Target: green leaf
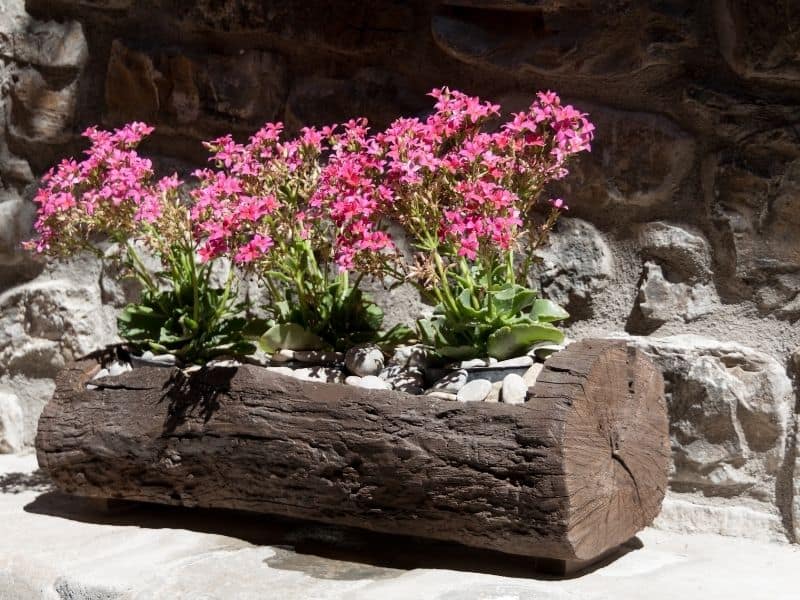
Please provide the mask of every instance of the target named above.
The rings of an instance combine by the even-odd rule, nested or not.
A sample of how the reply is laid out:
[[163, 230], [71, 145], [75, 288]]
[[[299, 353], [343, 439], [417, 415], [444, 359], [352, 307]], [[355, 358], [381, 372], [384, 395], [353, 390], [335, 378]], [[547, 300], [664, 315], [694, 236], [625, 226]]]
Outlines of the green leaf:
[[462, 346], [441, 346], [436, 348], [436, 351], [444, 357], [459, 360], [464, 360], [476, 357], [478, 353], [475, 347], [470, 345], [464, 345]]
[[190, 331], [193, 332], [197, 332], [199, 329], [199, 324], [195, 320], [191, 318], [187, 315], [183, 315], [179, 320], [180, 324]]
[[501, 290], [493, 293], [493, 299], [497, 310], [509, 317], [514, 317], [533, 304], [536, 299], [538, 294], [533, 290], [517, 284], [505, 285]]
[[417, 319], [417, 329], [420, 337], [424, 343], [435, 346], [437, 337], [433, 322], [429, 319]]
[[416, 335], [413, 329], [404, 324], [398, 324], [393, 327], [379, 336], [377, 342], [385, 352], [389, 352], [395, 347], [401, 344], [406, 344], [413, 341]]
[[474, 319], [480, 318], [484, 314], [489, 312], [486, 309], [482, 310], [475, 309], [473, 303], [473, 295], [469, 289], [464, 289], [457, 297], [459, 306], [463, 314], [468, 317]]
[[363, 316], [365, 323], [370, 330], [378, 331], [383, 323], [384, 312], [377, 304], [371, 303], [366, 305]]
[[522, 324], [502, 327], [493, 333], [487, 340], [487, 348], [489, 356], [502, 360], [524, 354], [534, 343], [541, 341], [548, 341], [558, 343], [563, 342], [564, 336], [563, 332], [557, 328], [547, 323], [539, 324]]
[[325, 344], [321, 338], [295, 323], [277, 324], [267, 330], [261, 337], [259, 341], [259, 345], [264, 352], [271, 353], [275, 352], [280, 349], [303, 350], [315, 350], [324, 348]]
[[190, 341], [194, 337], [192, 334], [174, 335], [166, 326], [161, 328], [158, 340], [160, 344], [173, 344]]
[[569, 313], [556, 303], [546, 299], [537, 299], [533, 304], [532, 313], [539, 321], [546, 322], [551, 322], [563, 320], [569, 318]]

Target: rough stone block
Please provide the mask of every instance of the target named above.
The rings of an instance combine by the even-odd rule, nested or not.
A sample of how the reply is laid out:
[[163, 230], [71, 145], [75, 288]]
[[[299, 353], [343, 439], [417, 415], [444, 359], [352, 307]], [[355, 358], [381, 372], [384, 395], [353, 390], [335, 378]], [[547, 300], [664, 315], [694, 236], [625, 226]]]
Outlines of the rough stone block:
[[652, 262], [646, 262], [645, 267], [645, 276], [639, 288], [638, 302], [642, 314], [647, 320], [662, 323], [678, 319], [689, 322], [712, 312], [719, 303], [716, 291], [713, 285], [704, 283], [692, 285], [680, 282], [672, 282], [666, 278], [661, 266]]
[[557, 230], [550, 234], [550, 242], [536, 252], [542, 260], [540, 264], [534, 265], [533, 275], [541, 281], [544, 296], [563, 306], [575, 318], [585, 318], [591, 314], [593, 296], [608, 285], [614, 272], [614, 258], [608, 245], [599, 231], [591, 224], [583, 220], [571, 218], [564, 218], [559, 222]]
[[35, 142], [49, 144], [59, 144], [69, 140], [70, 134], [69, 129], [72, 125], [76, 106], [78, 85], [74, 82], [63, 87], [52, 87], [37, 70], [27, 69], [18, 74], [16, 83], [11, 90], [12, 105], [10, 125], [10, 134], [29, 142]]
[[0, 453], [15, 453], [22, 450], [24, 443], [23, 413], [18, 399], [16, 395], [0, 391]]
[[249, 123], [251, 132], [264, 122], [276, 118], [286, 95], [286, 73], [283, 59], [275, 53], [257, 50], [248, 50], [232, 55], [210, 53], [202, 56], [189, 55], [167, 50], [146, 53], [129, 48], [117, 39], [112, 44], [105, 81], [106, 117], [116, 124], [136, 119], [148, 121], [159, 120], [162, 124], [160, 130], [169, 132], [171, 128], [184, 126], [193, 138], [208, 138], [237, 122]]
[[707, 281], [712, 274], [712, 259], [708, 242], [703, 235], [692, 232], [682, 226], [674, 225], [663, 222], [653, 222], [640, 227], [638, 239], [643, 256], [662, 264], [665, 270], [669, 272], [670, 280], [686, 282]]
[[784, 477], [787, 445], [793, 425], [794, 401], [791, 382], [783, 366], [769, 355], [741, 345], [692, 335], [681, 335], [665, 338], [631, 338], [631, 342], [645, 351], [661, 367], [667, 386], [667, 399], [670, 415], [673, 461], [670, 485], [676, 496], [697, 503], [700, 511], [708, 511], [703, 506], [713, 502], [722, 513], [713, 518], [719, 522], [725, 521], [724, 512], [735, 505], [761, 514], [761, 519], [780, 524], [787, 509], [775, 492]]
[[15, 62], [53, 69], [66, 69], [77, 70], [83, 67], [89, 56], [88, 48], [81, 24], [75, 21], [61, 23], [52, 22], [34, 22], [23, 31], [0, 32], [0, 55]]

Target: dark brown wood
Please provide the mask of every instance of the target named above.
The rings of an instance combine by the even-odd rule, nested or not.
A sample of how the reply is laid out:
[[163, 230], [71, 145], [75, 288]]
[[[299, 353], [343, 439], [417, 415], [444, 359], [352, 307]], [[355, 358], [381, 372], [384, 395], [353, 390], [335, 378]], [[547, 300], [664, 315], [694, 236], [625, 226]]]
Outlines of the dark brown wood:
[[368, 390], [341, 385], [303, 382], [253, 366], [207, 369], [188, 378], [179, 371], [148, 367], [96, 382], [99, 389], [87, 390], [86, 382], [96, 363], [87, 361], [71, 364], [59, 375], [55, 395], [41, 416], [36, 444], [39, 462], [63, 491], [90, 497], [117, 498], [177, 505], [241, 509], [358, 527], [381, 532], [427, 537], [516, 554], [576, 561], [589, 560], [630, 539], [657, 516], [666, 489], [669, 446], [662, 376], [646, 356], [621, 341], [584, 340], [549, 358], [525, 405], [451, 402], [390, 391]]

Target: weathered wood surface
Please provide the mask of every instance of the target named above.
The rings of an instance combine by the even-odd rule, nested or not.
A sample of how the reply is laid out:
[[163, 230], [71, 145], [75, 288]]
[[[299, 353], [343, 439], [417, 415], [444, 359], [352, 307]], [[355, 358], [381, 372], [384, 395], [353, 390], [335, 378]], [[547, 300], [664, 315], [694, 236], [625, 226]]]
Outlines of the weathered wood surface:
[[42, 414], [36, 442], [39, 462], [63, 491], [85, 496], [115, 498], [180, 505], [240, 509], [456, 542], [510, 553], [567, 560], [588, 560], [631, 538], [657, 516], [666, 488], [669, 446], [662, 376], [647, 357], [619, 341], [584, 340], [549, 358], [525, 405], [461, 403], [339, 385], [303, 382], [251, 366], [202, 371], [188, 379], [178, 370], [142, 368], [118, 377], [92, 381], [100, 388], [88, 391], [85, 383], [97, 364], [89, 360], [69, 365], [58, 378], [55, 395]]

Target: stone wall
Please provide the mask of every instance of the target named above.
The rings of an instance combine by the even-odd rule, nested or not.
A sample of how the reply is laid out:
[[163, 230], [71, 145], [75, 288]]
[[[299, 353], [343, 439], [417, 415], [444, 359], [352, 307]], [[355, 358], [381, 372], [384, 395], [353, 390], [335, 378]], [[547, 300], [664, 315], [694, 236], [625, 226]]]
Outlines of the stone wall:
[[37, 415], [52, 389], [52, 378], [65, 359], [115, 339], [113, 312], [131, 294], [108, 279], [105, 266], [85, 258], [66, 266], [43, 265], [19, 253], [18, 242], [28, 234], [33, 212], [29, 199], [37, 178], [57, 157], [80, 151], [79, 131], [92, 122], [112, 126], [137, 118], [157, 125], [157, 135], [143, 148], [166, 168], [186, 170], [206, 160], [200, 141], [230, 130], [243, 137], [266, 120], [281, 119], [291, 128], [364, 114], [379, 127], [398, 115], [421, 113], [429, 103], [424, 93], [442, 83], [498, 101], [508, 110], [523, 108], [536, 90], [551, 88], [589, 113], [599, 129], [593, 152], [575, 165], [561, 192], [572, 207], [535, 272], [543, 290], [573, 313], [570, 336], [625, 335], [655, 358], [667, 379], [674, 453], [671, 491], [659, 522], [664, 527], [794, 541], [800, 539], [800, 461], [796, 380], [800, 367], [800, 127], [800, 8], [795, 1], [695, 0], [509, 0], [281, 2], [228, 0], [182, 3], [163, 0], [0, 0], [0, 451], [16, 451], [31, 444]]

